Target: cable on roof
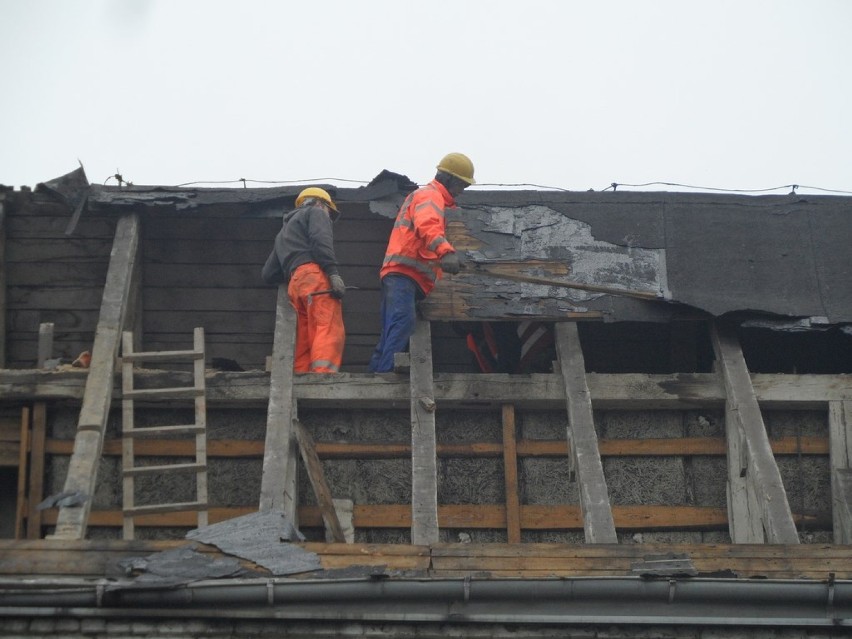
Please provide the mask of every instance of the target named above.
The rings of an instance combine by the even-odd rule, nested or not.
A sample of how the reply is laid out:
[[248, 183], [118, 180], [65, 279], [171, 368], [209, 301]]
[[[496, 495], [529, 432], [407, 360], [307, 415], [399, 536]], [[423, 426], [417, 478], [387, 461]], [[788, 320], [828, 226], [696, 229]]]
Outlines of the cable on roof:
[[610, 189], [614, 191], [620, 186], [635, 187], [642, 187], [660, 185], [695, 189], [707, 191], [727, 192], [736, 193], [754, 193], [769, 192], [784, 189], [791, 189], [790, 194], [796, 194], [796, 189], [809, 189], [835, 193], [848, 194], [852, 195], [852, 191], [835, 190], [795, 184], [788, 184], [770, 188], [760, 189], [736, 189], [709, 187], [667, 182], [650, 182], [639, 184], [633, 184], [612, 182], [608, 187], [601, 190], [606, 191]]

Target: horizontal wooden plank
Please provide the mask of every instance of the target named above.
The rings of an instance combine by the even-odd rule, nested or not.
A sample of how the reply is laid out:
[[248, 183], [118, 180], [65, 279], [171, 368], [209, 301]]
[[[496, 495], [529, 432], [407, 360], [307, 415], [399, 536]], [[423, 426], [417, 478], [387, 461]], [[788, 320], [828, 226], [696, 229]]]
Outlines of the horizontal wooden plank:
[[[718, 376], [711, 374], [648, 375], [644, 374], [587, 374], [594, 409], [603, 410], [679, 410], [722, 406], [725, 398]], [[564, 406], [564, 392], [559, 374], [539, 374], [515, 376], [494, 374], [436, 373], [435, 378], [435, 397], [439, 409], [470, 406], [479, 409], [508, 402], [521, 408], [561, 410]], [[343, 373], [329, 376], [297, 375], [294, 381], [294, 393], [304, 405], [360, 407], [408, 407], [408, 379], [394, 374]], [[766, 409], [827, 410], [827, 401], [852, 400], [852, 375], [789, 375], [753, 374], [752, 380], [758, 400]], [[80, 399], [86, 372], [23, 370], [0, 370], [0, 395], [11, 401], [35, 399]], [[243, 403], [261, 405], [268, 403], [269, 374], [255, 369], [240, 373], [218, 372], [209, 374], [206, 381], [208, 402]], [[173, 387], [191, 383], [191, 373], [147, 372], [147, 383]], [[115, 397], [119, 397], [120, 380], [117, 376]]]
[[[402, 545], [328, 544], [310, 542], [297, 545], [319, 555], [324, 569], [339, 569], [354, 566], [383, 566], [392, 570], [429, 570], [429, 576], [437, 578], [462, 578], [473, 574], [482, 577], [536, 578], [586, 576], [618, 576], [633, 575], [633, 565], [648, 558], [672, 553], [687, 558], [700, 574], [733, 574], [741, 578], [826, 579], [832, 574], [839, 579], [852, 578], [852, 546], [819, 545], [621, 544], [606, 545], [586, 544], [437, 544], [431, 547]], [[64, 576], [103, 576], [122, 559], [143, 556], [189, 545], [185, 540], [158, 541], [86, 540], [81, 541], [37, 540], [0, 540], [0, 574], [13, 577]], [[199, 552], [216, 557], [224, 556], [216, 548], [204, 545], [194, 545]]]
[[[724, 438], [672, 438], [668, 439], [603, 439], [598, 442], [602, 456], [726, 456]], [[317, 442], [315, 446], [317, 454], [324, 459], [377, 459], [406, 458], [410, 456], [410, 443]], [[776, 455], [829, 455], [828, 437], [786, 437], [769, 441]], [[139, 455], [188, 457], [195, 454], [195, 440], [152, 439], [135, 443], [135, 453]], [[503, 457], [502, 443], [492, 442], [473, 443], [437, 443], [437, 454], [442, 457]], [[263, 442], [243, 440], [208, 440], [208, 457], [263, 457]], [[568, 443], [560, 440], [518, 440], [516, 453], [522, 457], [568, 457]], [[72, 453], [73, 440], [47, 439], [45, 451], [49, 454], [66, 455]], [[155, 437], [164, 432], [160, 429], [174, 429], [179, 433], [189, 432], [194, 426], [157, 427], [134, 429], [135, 437]], [[121, 455], [121, 439], [108, 439], [104, 441], [103, 454], [109, 456]]]
[[[724, 509], [677, 506], [614, 506], [613, 511], [616, 527], [622, 530], [687, 529], [701, 530], [725, 527], [728, 520]], [[440, 505], [438, 509], [439, 525], [443, 528], [501, 529], [506, 526], [505, 509], [502, 505]], [[582, 521], [579, 506], [527, 506], [521, 506], [521, 527], [528, 530], [582, 530]], [[387, 504], [373, 505], [355, 504], [352, 524], [357, 528], [409, 528], [411, 524], [411, 507], [405, 504]], [[187, 513], [172, 513], [162, 510], [153, 510], [159, 506], [150, 506], [151, 511], [136, 518], [136, 526], [196, 526], [195, 518]], [[89, 527], [117, 527], [121, 525], [122, 513], [118, 510], [91, 511]], [[299, 509], [300, 526], [320, 528], [323, 524], [319, 507], [302, 505]], [[250, 508], [210, 508], [211, 521], [217, 521], [214, 512], [221, 516], [231, 512], [230, 517], [239, 516]], [[44, 511], [43, 524], [48, 525], [55, 523], [55, 511]]]

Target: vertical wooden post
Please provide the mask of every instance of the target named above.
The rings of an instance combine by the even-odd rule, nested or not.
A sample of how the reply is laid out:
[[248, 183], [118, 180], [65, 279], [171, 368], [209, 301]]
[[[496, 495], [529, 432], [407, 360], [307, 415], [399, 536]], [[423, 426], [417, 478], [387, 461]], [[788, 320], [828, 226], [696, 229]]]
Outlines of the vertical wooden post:
[[24, 523], [28, 514], [27, 489], [29, 451], [30, 447], [30, 421], [31, 411], [29, 407], [22, 407], [21, 417], [20, 442], [16, 506], [15, 539], [22, 539], [26, 536]]
[[136, 213], [122, 216], [117, 224], [92, 351], [92, 359], [86, 383], [73, 451], [64, 487], [65, 491], [78, 492], [86, 497], [80, 506], [64, 506], [60, 508], [54, 538], [67, 539], [84, 539], [95, 488], [98, 468], [102, 452], [104, 434], [111, 404], [116, 363], [127, 306], [131, 279], [137, 251], [139, 222]]
[[511, 404], [504, 404], [502, 408], [503, 436], [503, 452], [505, 485], [506, 497], [505, 502], [507, 526], [507, 543], [521, 543], [520, 506], [518, 479], [515, 407]]
[[259, 510], [264, 511], [274, 510], [283, 512], [290, 521], [296, 524], [296, 458], [297, 452], [294, 434], [295, 404], [293, 393], [293, 374], [296, 327], [296, 315], [288, 296], [286, 284], [279, 285], [276, 309], [276, 320], [271, 361], [269, 398], [261, 490]]
[[[711, 327], [711, 335], [717, 360], [720, 365], [726, 391], [726, 430], [728, 437], [728, 458], [731, 510], [729, 514], [731, 534], [733, 543], [755, 543], [758, 529], [762, 526], [764, 539], [769, 543], [798, 544], [799, 539], [780, 474], [771, 447], [745, 360], [734, 329], [715, 321]], [[744, 488], [738, 477], [745, 480]]]
[[28, 500], [27, 539], [41, 539], [41, 512], [35, 507], [43, 500], [43, 492], [46, 432], [46, 404], [41, 401], [33, 405], [31, 445], [29, 491]]
[[433, 365], [431, 343], [431, 327], [429, 321], [418, 319], [410, 343], [411, 364], [410, 375], [411, 422], [412, 428], [412, 545], [428, 545], [439, 542], [439, 530], [437, 506], [437, 466], [434, 393], [433, 384]]
[[567, 400], [568, 420], [568, 440], [579, 489], [579, 496], [586, 543], [617, 543], [617, 537], [595, 429], [591, 400], [585, 373], [585, 364], [576, 324], [572, 322], [559, 322], [555, 328], [557, 353]]
[[835, 544], [852, 544], [852, 401], [831, 401], [829, 405], [829, 422], [832, 504], [833, 533]]

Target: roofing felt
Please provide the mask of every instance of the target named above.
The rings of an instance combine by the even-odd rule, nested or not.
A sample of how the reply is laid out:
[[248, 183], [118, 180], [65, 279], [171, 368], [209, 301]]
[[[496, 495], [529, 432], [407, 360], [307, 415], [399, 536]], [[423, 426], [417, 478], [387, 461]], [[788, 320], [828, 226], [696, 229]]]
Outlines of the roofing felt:
[[[852, 255], [852, 197], [789, 194], [765, 196], [695, 193], [500, 191], [473, 191], [461, 195], [458, 209], [447, 214], [449, 239], [458, 245], [468, 267], [461, 275], [445, 279], [423, 306], [426, 316], [480, 319], [557, 318], [584, 313], [612, 321], [665, 321], [695, 310], [715, 316], [742, 312], [780, 321], [801, 317], [801, 325], [820, 327], [852, 323]], [[289, 209], [302, 186], [254, 188], [105, 187], [87, 184], [82, 168], [70, 174], [38, 186], [74, 206], [84, 197], [88, 209], [119, 212], [163, 209], [200, 212], [215, 207], [227, 207], [241, 215], [267, 218]], [[368, 204], [374, 214], [393, 219], [403, 197], [417, 186], [406, 177], [384, 170], [368, 186], [353, 188], [326, 187], [345, 210], [348, 203]], [[603, 287], [603, 292], [571, 287], [571, 283]], [[502, 279], [491, 272], [499, 267]], [[557, 284], [537, 283], [530, 278]]]

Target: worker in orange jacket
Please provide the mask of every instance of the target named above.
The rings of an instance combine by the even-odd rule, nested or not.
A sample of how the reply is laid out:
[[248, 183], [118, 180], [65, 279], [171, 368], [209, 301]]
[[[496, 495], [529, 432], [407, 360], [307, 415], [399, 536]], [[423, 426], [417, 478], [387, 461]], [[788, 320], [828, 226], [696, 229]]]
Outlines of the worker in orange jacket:
[[445, 209], [455, 207], [455, 199], [465, 188], [474, 183], [474, 167], [469, 158], [460, 153], [449, 153], [438, 163], [436, 177], [428, 184], [411, 193], [402, 204], [390, 236], [380, 274], [382, 285], [381, 315], [382, 321], [382, 332], [368, 367], [369, 372], [392, 372], [394, 353], [406, 351], [416, 322], [416, 302], [425, 298], [432, 290], [444, 271], [455, 275], [461, 268], [455, 249], [445, 237]]
[[300, 192], [295, 202], [296, 209], [285, 216], [282, 229], [276, 237], [274, 247], [262, 270], [262, 279], [268, 283], [288, 282], [288, 295], [297, 315], [294, 373], [337, 373], [341, 365], [345, 339], [341, 300], [345, 292], [344, 282], [339, 273], [333, 245], [332, 223], [339, 217], [339, 211], [329, 194], [321, 188], [309, 187]]

